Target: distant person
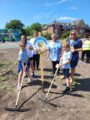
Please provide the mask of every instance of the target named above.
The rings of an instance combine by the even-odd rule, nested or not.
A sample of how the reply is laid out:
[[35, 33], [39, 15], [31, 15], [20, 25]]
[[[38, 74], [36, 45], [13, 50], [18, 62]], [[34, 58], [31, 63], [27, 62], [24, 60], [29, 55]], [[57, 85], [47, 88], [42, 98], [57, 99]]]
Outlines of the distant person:
[[[55, 74], [56, 68], [56, 64], [59, 64], [60, 59], [61, 55], [61, 51], [62, 47], [60, 42], [61, 41], [57, 39], [57, 35], [55, 34], [53, 34], [51, 35], [52, 41], [51, 40], [48, 46], [48, 55], [52, 63], [53, 73], [54, 74]], [[59, 72], [58, 73], [59, 75]]]
[[[40, 70], [39, 69], [39, 64], [40, 56], [37, 51], [37, 50], [34, 49], [33, 52], [33, 58], [34, 62], [33, 60], [34, 65], [34, 69]], [[34, 47], [35, 47], [34, 43], [37, 38], [39, 37], [38, 32], [34, 32], [34, 39], [33, 37], [30, 41], [33, 46]]]
[[85, 42], [84, 40], [82, 48], [83, 49], [81, 57], [82, 62], [83, 61], [85, 56], [86, 56], [86, 63], [89, 63], [90, 61], [90, 42], [89, 38], [85, 38]]
[[63, 92], [63, 94], [70, 92], [70, 73], [69, 75], [70, 67], [70, 63], [72, 56], [72, 54], [70, 50], [70, 45], [69, 44], [65, 42], [62, 47], [63, 47], [63, 51], [64, 50], [61, 60], [62, 58], [62, 63], [56, 65], [56, 68], [62, 67], [63, 69], [63, 74], [66, 80], [66, 88]]
[[26, 45], [22, 42], [20, 44], [20, 48], [18, 60], [18, 74], [19, 72], [18, 77], [18, 81], [17, 90], [20, 90], [21, 88], [21, 81], [24, 73], [25, 75], [27, 73], [28, 79], [29, 82], [30, 80], [30, 75], [29, 71], [27, 71], [28, 59], [28, 54], [26, 49]]
[[69, 38], [66, 42], [70, 44], [70, 48], [72, 53], [72, 58], [70, 63], [71, 69], [71, 74], [70, 72], [71, 78], [71, 83], [73, 83], [73, 78], [75, 73], [75, 69], [78, 64], [79, 58], [79, 51], [83, 50], [82, 49], [82, 41], [81, 40], [77, 38], [77, 31], [75, 30], [71, 30], [70, 35], [70, 40]]

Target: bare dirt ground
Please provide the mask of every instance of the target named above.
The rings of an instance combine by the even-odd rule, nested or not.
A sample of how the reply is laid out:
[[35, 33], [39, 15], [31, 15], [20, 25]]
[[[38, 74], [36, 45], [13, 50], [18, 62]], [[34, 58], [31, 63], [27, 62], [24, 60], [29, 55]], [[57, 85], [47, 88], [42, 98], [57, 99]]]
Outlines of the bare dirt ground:
[[[14, 108], [15, 106], [16, 97], [17, 93], [16, 87], [17, 83], [17, 64], [14, 68], [14, 69], [7, 74], [1, 77], [0, 78], [0, 120], [90, 120], [90, 64], [86, 64], [85, 62], [79, 61], [79, 63], [76, 72], [75, 78], [78, 84], [76, 86], [72, 86], [72, 90], [71, 94], [67, 95], [62, 95], [62, 91], [64, 90], [65, 86], [63, 85], [65, 82], [65, 80], [61, 81], [59, 78], [59, 76], [56, 77], [56, 81], [54, 82], [50, 93], [48, 99], [50, 103], [54, 103], [52, 104], [45, 104], [40, 100], [37, 98], [40, 97], [43, 99], [45, 98], [46, 93], [43, 93], [40, 89], [38, 92], [38, 88], [40, 88], [41, 84], [40, 75], [40, 71], [35, 71], [35, 78], [33, 78], [34, 82], [35, 83], [29, 84], [27, 84], [27, 80], [28, 79], [24, 80], [23, 86], [20, 97], [18, 105], [19, 108], [21, 105], [24, 111], [22, 112], [11, 112], [4, 109], [7, 108]], [[18, 50], [17, 48], [12, 48], [8, 49], [0, 50], [0, 72], [7, 70], [16, 60], [17, 62]], [[44, 83], [45, 91], [47, 91], [51, 81], [53, 77], [52, 74], [51, 64], [49, 60], [44, 56], [43, 58], [44, 68]], [[54, 106], [60, 106], [60, 108], [59, 108]]]

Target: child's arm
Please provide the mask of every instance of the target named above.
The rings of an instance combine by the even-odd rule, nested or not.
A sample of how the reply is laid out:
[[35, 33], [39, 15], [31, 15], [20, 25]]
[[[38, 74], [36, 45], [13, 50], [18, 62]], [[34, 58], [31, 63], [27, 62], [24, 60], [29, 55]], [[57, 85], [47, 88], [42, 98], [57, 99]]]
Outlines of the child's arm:
[[24, 62], [22, 62], [23, 72], [26, 72], [26, 65], [24, 65]]
[[57, 64], [56, 67], [57, 69], [62, 66], [67, 64], [70, 63], [70, 59], [67, 59], [65, 63], [61, 64]]
[[31, 44], [29, 47], [29, 50], [34, 50], [33, 46]]
[[69, 63], [70, 63], [70, 59], [67, 59], [65, 63], [61, 64], [60, 63], [60, 67]]

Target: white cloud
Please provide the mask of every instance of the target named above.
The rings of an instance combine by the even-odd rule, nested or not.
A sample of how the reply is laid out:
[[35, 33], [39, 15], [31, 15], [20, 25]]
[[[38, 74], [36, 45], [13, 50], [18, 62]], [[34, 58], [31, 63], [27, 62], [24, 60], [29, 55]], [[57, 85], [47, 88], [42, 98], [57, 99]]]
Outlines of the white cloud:
[[76, 10], [77, 8], [73, 6], [72, 6], [67, 9]]
[[61, 21], [68, 20], [72, 20], [70, 21], [77, 20], [77, 19], [72, 17], [64, 16], [65, 17], [60, 17], [56, 19], [59, 20], [63, 20]]
[[61, 4], [69, 0], [58, 0], [60, 1], [50, 3], [46, 3], [45, 6], [52, 6]]

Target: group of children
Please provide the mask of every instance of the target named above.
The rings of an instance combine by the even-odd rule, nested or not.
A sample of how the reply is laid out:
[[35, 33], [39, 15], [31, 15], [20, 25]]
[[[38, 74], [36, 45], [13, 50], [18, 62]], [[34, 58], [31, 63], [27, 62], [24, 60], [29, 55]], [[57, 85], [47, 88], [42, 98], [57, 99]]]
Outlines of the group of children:
[[[78, 52], [82, 50], [82, 42], [78, 39], [76, 37], [76, 31], [74, 30], [70, 32], [70, 38], [65, 42], [61, 45], [60, 40], [57, 40], [57, 36], [54, 34], [50, 37], [52, 37], [52, 41], [48, 44], [47, 52], [48, 50], [48, 55], [52, 63], [53, 70], [53, 74], [55, 74], [56, 69], [60, 69], [58, 68], [61, 67], [63, 68], [63, 75], [65, 79], [66, 77], [66, 87], [64, 91], [63, 92], [63, 93], [67, 93], [70, 92], [70, 85], [71, 85], [73, 81], [73, 77], [75, 72], [75, 69], [78, 63], [79, 58], [79, 54]], [[28, 54], [29, 52], [33, 52], [34, 50], [34, 48], [31, 43], [31, 46], [30, 44], [27, 51], [25, 42], [20, 42], [20, 49], [18, 63], [18, 70], [19, 74], [18, 79], [18, 89], [22, 89], [21, 88], [20, 84], [21, 86], [22, 75], [24, 74], [28, 76], [28, 80], [30, 83], [31, 79], [28, 67], [28, 63], [29, 59], [33, 60], [33, 57], [30, 58]], [[62, 62], [59, 63], [60, 59]], [[62, 51], [63, 49], [63, 53]], [[33, 69], [34, 71], [34, 68]], [[58, 73], [59, 75], [59, 72]]]

